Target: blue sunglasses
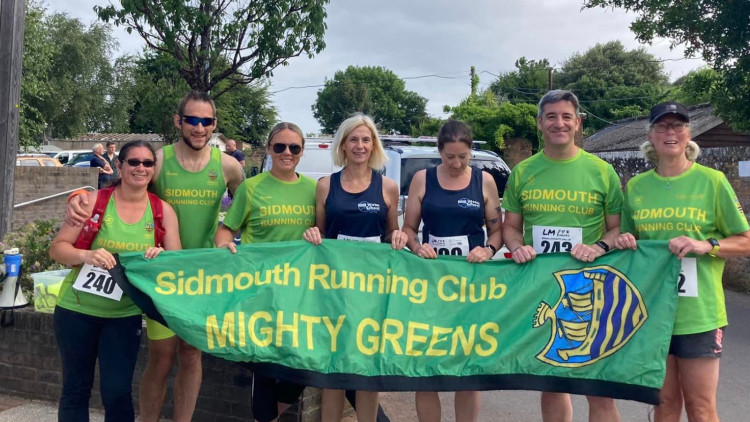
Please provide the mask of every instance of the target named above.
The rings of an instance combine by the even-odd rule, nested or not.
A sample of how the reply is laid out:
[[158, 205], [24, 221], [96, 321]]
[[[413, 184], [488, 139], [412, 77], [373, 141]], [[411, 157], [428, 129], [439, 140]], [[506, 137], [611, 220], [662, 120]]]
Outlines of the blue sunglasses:
[[212, 126], [216, 120], [215, 118], [201, 118], [194, 116], [182, 115], [182, 120], [187, 123], [194, 126], [198, 126], [198, 124], [202, 124], [205, 127]]

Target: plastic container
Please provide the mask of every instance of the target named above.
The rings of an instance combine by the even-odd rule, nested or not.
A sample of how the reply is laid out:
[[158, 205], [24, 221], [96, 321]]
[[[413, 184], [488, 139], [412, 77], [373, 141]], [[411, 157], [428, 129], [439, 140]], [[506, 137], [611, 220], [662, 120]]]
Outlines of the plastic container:
[[30, 274], [34, 282], [34, 307], [36, 311], [44, 313], [53, 313], [57, 302], [58, 295], [64, 279], [70, 271], [69, 269], [57, 270]]

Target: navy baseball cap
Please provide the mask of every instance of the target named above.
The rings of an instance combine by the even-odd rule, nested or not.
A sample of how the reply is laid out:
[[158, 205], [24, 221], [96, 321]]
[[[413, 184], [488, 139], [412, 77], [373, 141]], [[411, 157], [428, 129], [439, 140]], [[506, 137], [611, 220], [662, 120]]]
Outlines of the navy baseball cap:
[[686, 107], [680, 103], [674, 102], [664, 102], [654, 106], [650, 112], [649, 119], [649, 123], [652, 124], [658, 120], [662, 117], [668, 114], [673, 114], [679, 117], [685, 121], [689, 123], [689, 113]]

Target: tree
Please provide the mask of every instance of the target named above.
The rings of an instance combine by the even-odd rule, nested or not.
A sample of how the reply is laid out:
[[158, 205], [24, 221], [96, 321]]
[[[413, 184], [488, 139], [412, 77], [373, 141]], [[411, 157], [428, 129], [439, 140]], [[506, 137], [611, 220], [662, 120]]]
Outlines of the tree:
[[129, 32], [136, 31], [152, 50], [172, 56], [177, 64], [178, 73], [192, 89], [210, 92], [215, 99], [239, 85], [245, 85], [272, 74], [273, 69], [281, 65], [287, 65], [290, 58], [305, 54], [311, 57], [323, 50], [326, 12], [324, 6], [329, 0], [120, 0], [120, 6], [95, 6], [95, 10], [102, 21], [125, 26]]
[[501, 101], [520, 102], [537, 104], [542, 97], [547, 91], [549, 87], [549, 75], [552, 69], [551, 65], [547, 59], [537, 60], [528, 60], [524, 57], [520, 57], [515, 63], [516, 70], [514, 71], [503, 73], [490, 85], [490, 89]]
[[584, 7], [619, 7], [637, 13], [637, 17], [630, 27], [640, 42], [649, 43], [657, 37], [671, 38], [673, 46], [684, 45], [686, 58], [699, 53], [721, 76], [712, 96], [712, 102], [721, 117], [727, 121], [737, 130], [750, 130], [750, 30], [750, 2], [737, 0], [698, 0], [677, 2], [665, 0], [585, 0]]
[[598, 44], [582, 54], [576, 54], [564, 61], [562, 69], [555, 77], [556, 86], [573, 91], [580, 99], [585, 112], [589, 114], [586, 133], [610, 125], [610, 121], [647, 114], [652, 106], [665, 98], [668, 88], [668, 79], [661, 62], [642, 48], [627, 51], [619, 41]]
[[[137, 133], [159, 133], [168, 144], [176, 141], [179, 135], [174, 127], [173, 118], [179, 101], [189, 89], [186, 83], [179, 75], [179, 65], [170, 55], [146, 50], [143, 55], [133, 60], [132, 65], [133, 95], [135, 99], [130, 116], [130, 131]], [[231, 138], [257, 145], [262, 144], [265, 135], [276, 121], [276, 111], [271, 103], [266, 85], [257, 83], [246, 85], [237, 85], [216, 100], [218, 125], [217, 130]], [[224, 84], [229, 83], [225, 81], [217, 87], [222, 90]]]
[[716, 88], [721, 82], [721, 77], [719, 73], [710, 68], [706, 68], [690, 72], [673, 83], [673, 89], [670, 95], [670, 99], [687, 105], [692, 105], [711, 102], [711, 98], [716, 94]]
[[332, 79], [326, 79], [324, 87], [317, 94], [317, 101], [312, 105], [313, 114], [320, 123], [325, 133], [334, 133], [341, 122], [356, 112], [361, 112], [372, 116], [381, 131], [403, 133], [410, 133], [411, 127], [418, 124], [426, 115], [425, 109], [427, 100], [414, 92], [406, 90], [404, 81], [391, 71], [381, 67], [362, 67], [350, 66], [344, 71], [337, 71]]
[[487, 142], [491, 149], [500, 152], [505, 146], [504, 141], [509, 138], [524, 138], [530, 140], [536, 151], [539, 147], [536, 124], [537, 106], [533, 104], [523, 103], [514, 104], [506, 101], [499, 104], [492, 90], [487, 90], [477, 95], [471, 95], [465, 99], [457, 106], [447, 109], [452, 113], [451, 117], [466, 123], [471, 127], [476, 140]]
[[25, 16], [24, 46], [19, 119], [19, 149], [39, 144], [47, 123], [40, 109], [50, 96], [53, 89], [49, 74], [54, 47], [47, 39], [44, 20], [46, 12], [42, 5], [31, 0], [27, 5]]

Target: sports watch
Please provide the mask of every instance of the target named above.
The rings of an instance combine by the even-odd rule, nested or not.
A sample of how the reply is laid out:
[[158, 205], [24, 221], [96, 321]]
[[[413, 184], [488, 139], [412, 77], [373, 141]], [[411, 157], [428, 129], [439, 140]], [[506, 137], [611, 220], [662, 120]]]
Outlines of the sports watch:
[[716, 257], [719, 251], [720, 247], [718, 240], [714, 238], [708, 238], [707, 240], [711, 245], [714, 248], [706, 254], [710, 255], [708, 256]]

